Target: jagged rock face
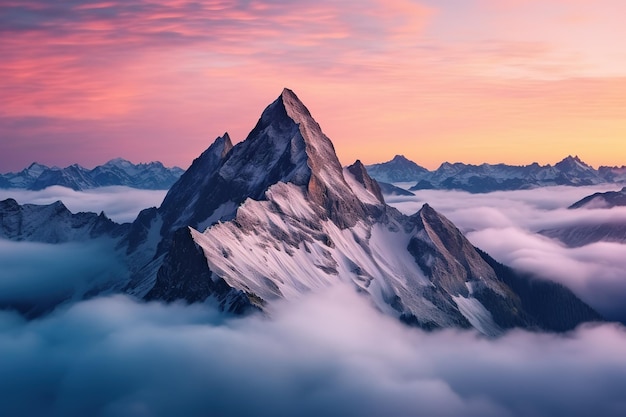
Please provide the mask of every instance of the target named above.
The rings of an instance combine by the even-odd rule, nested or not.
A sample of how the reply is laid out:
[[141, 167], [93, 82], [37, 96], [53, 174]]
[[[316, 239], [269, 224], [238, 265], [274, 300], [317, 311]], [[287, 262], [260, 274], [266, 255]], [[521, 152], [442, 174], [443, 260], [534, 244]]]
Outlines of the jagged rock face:
[[307, 164], [310, 168], [311, 174], [307, 189], [309, 198], [325, 210], [319, 212], [323, 216], [327, 216], [341, 227], [350, 227], [354, 225], [357, 219], [364, 215], [363, 204], [354, 196], [343, 175], [343, 170], [335, 152], [333, 144], [327, 136], [323, 134], [319, 125], [311, 116], [308, 110], [291, 90], [285, 89], [279, 99], [283, 104], [287, 114], [298, 126], [305, 144], [305, 152], [307, 156]]
[[307, 196], [320, 206], [319, 215], [328, 216], [343, 227], [353, 225], [356, 219], [364, 213], [362, 203], [352, 195], [342, 173], [342, 168], [336, 156], [332, 143], [323, 133], [306, 108], [290, 90], [285, 89], [279, 98], [266, 108], [257, 124], [244, 141], [233, 147], [227, 134], [217, 139], [192, 165], [176, 184], [172, 187], [159, 210], [164, 219], [162, 234], [166, 236], [182, 226], [190, 226], [202, 230], [217, 221], [232, 218], [238, 206], [248, 198], [262, 200], [268, 188], [279, 181], [306, 187]]
[[390, 208], [380, 204], [380, 209], [386, 212], [377, 219], [366, 216], [351, 228], [341, 228], [329, 218], [321, 219], [306, 193], [306, 187], [280, 183], [270, 187], [263, 201], [249, 199], [241, 206], [233, 220], [212, 226], [203, 233], [191, 229], [192, 237], [204, 253], [209, 269], [229, 285], [266, 303], [282, 298], [293, 299], [303, 294], [341, 281], [351, 283], [362, 292], [369, 295], [378, 307], [390, 315], [419, 317], [434, 327], [451, 326], [463, 321], [462, 315], [455, 311], [460, 318], [450, 319], [450, 314], [420, 295], [428, 290], [430, 283], [406, 250], [406, 246], [415, 231], [402, 215]]
[[359, 161], [342, 170], [331, 143], [293, 92], [286, 90], [266, 110], [246, 140], [229, 149], [227, 137], [219, 138], [193, 165], [169, 193], [157, 215], [165, 219], [161, 231], [166, 245], [161, 244], [163, 260], [148, 298], [165, 300], [184, 299], [190, 302], [213, 298], [225, 309], [255, 307], [263, 309], [276, 299], [295, 299], [304, 293], [340, 282], [349, 283], [372, 300], [379, 309], [406, 322], [428, 328], [456, 326], [474, 327], [487, 334], [495, 334], [508, 326], [542, 327], [542, 321], [524, 310], [521, 300], [451, 222], [427, 205], [412, 217], [405, 216], [385, 204], [380, 188]]
[[[163, 234], [171, 233], [178, 228], [188, 226], [197, 227], [202, 222], [208, 219], [223, 201], [228, 201], [230, 196], [224, 195], [228, 190], [221, 190], [218, 174], [218, 168], [233, 146], [229, 136], [226, 132], [222, 137], [218, 137], [213, 144], [194, 161], [190, 167], [172, 187], [168, 192], [159, 210], [164, 219], [163, 228]], [[219, 220], [221, 216], [215, 219]]]
[[505, 289], [498, 284], [495, 273], [484, 261], [473, 246], [451, 222], [426, 204], [413, 217], [420, 230], [411, 240], [408, 247], [409, 251], [415, 258], [417, 263], [427, 274], [435, 285], [442, 288], [451, 295], [467, 297], [469, 295], [468, 284], [477, 283], [486, 283], [493, 285], [493, 289], [504, 295]]
[[[257, 309], [245, 294], [227, 285], [223, 279], [215, 276], [207, 267], [207, 261], [202, 251], [194, 242], [188, 229], [183, 228], [176, 232], [169, 252], [165, 257], [162, 267], [158, 270], [157, 283], [144, 297], [148, 300], [155, 300], [174, 301], [179, 298], [175, 295], [182, 293], [189, 294], [188, 302], [205, 301], [211, 297], [222, 310], [240, 314]], [[180, 277], [190, 277], [181, 281]]]
[[[149, 249], [151, 245], [143, 244], [141, 253], [131, 253], [137, 263], [143, 263], [146, 267], [135, 268], [131, 292], [140, 296], [145, 294], [144, 290], [155, 284], [159, 261], [170, 250], [177, 229], [189, 227], [202, 231], [216, 222], [229, 220], [235, 217], [238, 207], [248, 199], [263, 200], [269, 187], [277, 183], [289, 183], [301, 187], [312, 204], [312, 208], [320, 219], [330, 219], [341, 228], [350, 227], [360, 218], [365, 216], [366, 207], [353, 193], [347, 183], [331, 142], [323, 133], [306, 108], [290, 90], [285, 89], [279, 97], [265, 109], [258, 123], [245, 140], [233, 147], [228, 134], [217, 139], [191, 166], [171, 188], [157, 212], [158, 220], [152, 222], [148, 231], [140, 224], [131, 228], [152, 237], [158, 224], [160, 241], [152, 254]], [[139, 217], [136, 222], [147, 223]]]

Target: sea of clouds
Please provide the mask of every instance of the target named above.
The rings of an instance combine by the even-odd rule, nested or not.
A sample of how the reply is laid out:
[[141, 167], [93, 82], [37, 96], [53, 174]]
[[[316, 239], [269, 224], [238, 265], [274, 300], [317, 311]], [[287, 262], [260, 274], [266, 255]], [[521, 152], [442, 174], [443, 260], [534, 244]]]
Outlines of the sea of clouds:
[[587, 325], [567, 335], [558, 335], [512, 331], [497, 339], [487, 339], [471, 331], [447, 330], [429, 333], [402, 325], [397, 320], [382, 315], [352, 289], [340, 285], [293, 302], [276, 305], [268, 317], [226, 318], [208, 306], [138, 302], [123, 296], [93, 299], [71, 305], [30, 323], [12, 313], [0, 312], [0, 414], [10, 416], [293, 416], [615, 416], [623, 416], [626, 410], [623, 388], [626, 384], [626, 330], [617, 324]]
[[[0, 311], [0, 415], [7, 416], [333, 416], [626, 416], [626, 354], [626, 330], [620, 323], [587, 324], [562, 336], [516, 330], [497, 338], [486, 338], [473, 331], [449, 330], [426, 332], [406, 326], [382, 314], [349, 286], [338, 286], [273, 306], [268, 316], [226, 317], [208, 305], [145, 303], [120, 294], [64, 304], [51, 313], [30, 321], [12, 311]], [[392, 203], [407, 212], [415, 212], [425, 200], [458, 224], [471, 240], [500, 260], [529, 271], [550, 272], [548, 278], [564, 282], [583, 297], [597, 302], [596, 308], [608, 308], [625, 296], [616, 274], [613, 281], [609, 271], [622, 269], [621, 245], [583, 247], [573, 251], [546, 238], [536, 236], [535, 231], [566, 220], [565, 207], [595, 189], [556, 189], [479, 195], [451, 192], [426, 192], [410, 199], [397, 199]], [[100, 275], [113, 256], [92, 247], [42, 245], [19, 242], [1, 242], [0, 261], [22, 275], [3, 273], [0, 280], [15, 293], [35, 295], [78, 285], [85, 276]], [[97, 196], [103, 204], [94, 211], [122, 207], [118, 201], [129, 202], [123, 212], [130, 213], [134, 190]], [[526, 249], [548, 254], [526, 262], [520, 252]], [[594, 273], [603, 292], [591, 285]], [[579, 263], [599, 269], [586, 273]], [[44, 267], [32, 261], [40, 258]], [[562, 258], [548, 252], [554, 249]]]

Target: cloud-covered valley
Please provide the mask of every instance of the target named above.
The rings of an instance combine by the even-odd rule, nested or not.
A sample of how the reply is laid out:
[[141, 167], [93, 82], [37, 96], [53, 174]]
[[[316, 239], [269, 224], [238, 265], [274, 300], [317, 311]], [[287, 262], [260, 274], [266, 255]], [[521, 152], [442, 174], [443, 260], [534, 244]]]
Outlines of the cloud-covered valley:
[[50, 244], [35, 242], [16, 242], [0, 239], [0, 305], [11, 305], [28, 316], [36, 316], [47, 312], [59, 303], [76, 301], [95, 289], [100, 287], [121, 286], [125, 281], [128, 274], [122, 262], [116, 253], [111, 242], [103, 241], [59, 244]]
[[[412, 328], [380, 313], [351, 287], [340, 285], [272, 306], [268, 316], [226, 317], [209, 305], [146, 303], [119, 294], [63, 304], [51, 313], [29, 321], [13, 311], [0, 311], [0, 414], [10, 416], [230, 416], [561, 416], [623, 416], [626, 412], [623, 388], [626, 384], [626, 330], [620, 323], [589, 324], [562, 335], [513, 330], [497, 338], [486, 338], [473, 331], [448, 330], [428, 332]], [[535, 233], [551, 226], [624, 215], [620, 210], [565, 210], [572, 202], [601, 188], [555, 188], [479, 195], [453, 192], [426, 191], [413, 198], [390, 201], [405, 212], [414, 212], [426, 201], [454, 221], [476, 245], [513, 267], [564, 283], [603, 313], [618, 316], [624, 312], [619, 302], [626, 296], [623, 273], [626, 268], [626, 245], [600, 243], [573, 249]], [[1, 241], [1, 294], [62, 295], [89, 280], [108, 279], [116, 268], [114, 250], [98, 245], [55, 245]], [[77, 193], [71, 210], [116, 211], [131, 220], [131, 213], [158, 202], [128, 189], [105, 194]], [[50, 199], [67, 199], [56, 193]]]
[[584, 326], [567, 336], [513, 331], [495, 340], [467, 331], [449, 330], [427, 333], [404, 325], [379, 313], [351, 288], [340, 286], [306, 296], [293, 303], [276, 304], [269, 317], [225, 318], [208, 306], [137, 302], [122, 296], [95, 299], [63, 308], [48, 316], [27, 323], [14, 313], [0, 312], [0, 397], [0, 414], [39, 416], [250, 416], [461, 416], [500, 416], [587, 415], [620, 416], [626, 411], [622, 388], [626, 383], [626, 333], [621, 326], [610, 324]]

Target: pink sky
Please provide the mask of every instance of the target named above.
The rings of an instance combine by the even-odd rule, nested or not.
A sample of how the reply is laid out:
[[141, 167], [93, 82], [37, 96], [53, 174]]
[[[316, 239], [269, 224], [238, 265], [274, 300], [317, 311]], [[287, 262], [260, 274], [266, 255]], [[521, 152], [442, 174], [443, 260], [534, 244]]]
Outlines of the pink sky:
[[0, 5], [0, 172], [19, 170], [34, 161], [61, 166], [76, 163], [91, 167], [119, 156], [138, 162], [157, 160], [185, 168], [219, 135], [227, 130], [235, 141], [243, 140], [265, 107], [287, 86], [297, 93], [333, 142], [344, 165], [359, 158], [366, 163], [381, 162], [401, 153], [427, 168], [436, 168], [442, 161], [477, 163], [553, 163], [572, 153], [593, 165], [626, 165], [626, 41], [626, 3], [620, 0], [331, 0], [211, 1], [160, 0], [123, 1], [71, 0], [56, 3], [46, 0], [4, 0]]

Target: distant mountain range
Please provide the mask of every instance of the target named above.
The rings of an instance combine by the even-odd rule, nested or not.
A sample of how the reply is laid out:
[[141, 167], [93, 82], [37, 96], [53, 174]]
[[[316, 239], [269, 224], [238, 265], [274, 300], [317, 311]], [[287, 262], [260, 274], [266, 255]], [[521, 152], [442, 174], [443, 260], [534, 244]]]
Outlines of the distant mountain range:
[[[396, 155], [393, 159], [387, 162], [365, 166], [369, 175], [378, 181], [384, 194], [389, 195], [413, 195], [408, 191], [391, 184], [402, 182], [406, 183], [415, 182], [410, 191], [429, 189], [460, 190], [476, 193], [525, 189], [557, 185], [582, 186], [609, 183], [626, 184], [626, 166], [618, 167], [601, 166], [597, 170], [583, 162], [576, 156], [569, 156], [554, 165], [542, 166], [536, 163], [524, 166], [517, 166], [502, 164], [486, 164], [476, 165], [460, 163], [444, 163], [436, 170], [430, 171], [401, 155]], [[106, 186], [125, 186], [141, 189], [167, 190], [176, 182], [185, 171], [177, 166], [169, 168], [158, 162], [134, 164], [122, 158], [117, 158], [90, 170], [75, 163], [65, 168], [51, 167], [36, 163], [16, 173], [0, 174], [0, 188], [16, 188], [34, 190], [41, 190], [50, 186], [57, 185], [77, 190], [83, 190]]]
[[475, 165], [460, 163], [444, 163], [436, 170], [430, 171], [399, 155], [387, 162], [367, 166], [368, 173], [376, 180], [388, 183], [403, 182], [416, 182], [409, 190], [436, 189], [461, 190], [473, 193], [482, 193], [496, 191], [528, 189], [539, 187], [559, 185], [578, 186], [593, 185], [607, 183], [626, 183], [626, 166], [620, 167], [610, 167], [602, 166], [597, 170], [582, 161], [576, 156], [569, 156], [554, 165], [540, 165], [536, 163], [524, 166], [515, 166], [503, 164], [489, 164]]
[[[60, 202], [47, 206], [19, 205], [11, 199], [0, 204], [0, 236], [8, 239], [59, 242], [99, 239], [110, 246], [127, 270], [111, 275], [113, 281], [82, 289], [81, 295], [64, 294], [56, 302], [118, 291], [148, 300], [199, 302], [211, 303], [224, 311], [238, 314], [253, 311], [266, 311], [270, 305], [280, 299], [296, 300], [303, 295], [341, 282], [352, 287], [385, 314], [412, 325], [428, 329], [449, 327], [474, 328], [491, 336], [513, 327], [562, 331], [572, 329], [584, 321], [601, 320], [600, 316], [563, 286], [548, 281], [523, 276], [497, 262], [471, 244], [453, 223], [427, 204], [410, 217], [385, 204], [381, 189], [359, 161], [343, 169], [331, 142], [294, 93], [287, 89], [263, 111], [261, 118], [245, 140], [233, 146], [227, 133], [215, 140], [170, 189], [161, 206], [143, 210], [132, 224], [116, 225], [102, 215], [69, 213]], [[0, 303], [35, 316], [40, 305], [29, 306], [19, 299], [10, 300], [0, 293]]]
[[16, 173], [0, 174], [0, 188], [17, 188], [33, 190], [39, 190], [56, 185], [67, 187], [76, 190], [82, 190], [106, 186], [126, 186], [141, 189], [169, 189], [185, 171], [178, 167], [169, 168], [158, 162], [134, 164], [121, 158], [117, 158], [90, 170], [76, 164], [64, 168], [50, 167], [36, 163], [31, 164], [28, 168]]

